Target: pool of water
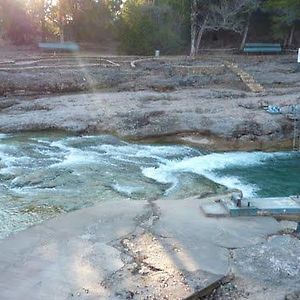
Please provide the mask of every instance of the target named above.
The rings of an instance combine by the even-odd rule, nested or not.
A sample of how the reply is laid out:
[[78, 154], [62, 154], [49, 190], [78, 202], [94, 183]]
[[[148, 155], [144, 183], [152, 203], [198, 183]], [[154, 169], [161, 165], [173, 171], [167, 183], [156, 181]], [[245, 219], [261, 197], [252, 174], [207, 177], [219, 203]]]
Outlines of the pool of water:
[[0, 238], [62, 213], [88, 206], [104, 201], [113, 201], [126, 198], [134, 200], [163, 198], [167, 199], [178, 199], [192, 195], [204, 195], [208, 193], [221, 193], [230, 188], [241, 188], [246, 196], [283, 196], [300, 193], [300, 155], [296, 153], [269, 153], [255, 152], [209, 153], [188, 147], [175, 145], [145, 145], [128, 143], [111, 136], [88, 136], [80, 137], [54, 133], [25, 133], [27, 134], [0, 135]]

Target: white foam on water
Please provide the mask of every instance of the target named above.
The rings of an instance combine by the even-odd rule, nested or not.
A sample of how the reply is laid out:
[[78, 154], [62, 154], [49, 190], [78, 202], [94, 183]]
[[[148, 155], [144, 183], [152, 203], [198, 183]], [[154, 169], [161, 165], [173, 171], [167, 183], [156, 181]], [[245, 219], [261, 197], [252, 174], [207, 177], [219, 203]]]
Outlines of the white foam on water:
[[210, 174], [206, 173], [205, 176], [206, 177], [211, 180], [219, 184], [226, 186], [227, 188], [234, 189], [238, 189], [242, 191], [244, 196], [248, 197], [252, 197], [256, 196], [256, 193], [258, 190], [257, 186], [254, 185], [249, 183], [246, 183], [242, 181], [237, 177], [231, 176], [227, 176], [223, 177], [214, 175], [215, 174]]
[[221, 177], [215, 172], [217, 171], [232, 167], [248, 167], [262, 164], [270, 159], [287, 154], [281, 153], [265, 153], [257, 152], [251, 153], [233, 152], [231, 153], [216, 153], [190, 158], [186, 158], [182, 160], [170, 161], [165, 164], [161, 164], [156, 168], [143, 168], [142, 171], [143, 175], [156, 181], [164, 184], [169, 183], [174, 187], [178, 181], [175, 174], [186, 172], [194, 173], [205, 177], [215, 182], [226, 186], [229, 188], [240, 188], [246, 196], [253, 196], [257, 190], [256, 186], [251, 185], [247, 183], [242, 182], [238, 177], [230, 176]]
[[86, 151], [82, 150], [66, 145], [66, 139], [62, 140], [55, 141], [50, 143], [50, 147], [52, 148], [54, 147], [60, 149], [62, 157], [59, 162], [52, 164], [51, 167], [59, 167], [72, 166], [86, 164], [90, 163], [94, 163], [95, 161], [94, 157], [90, 155], [91, 154]]
[[[174, 146], [149, 146], [134, 144], [117, 145], [105, 144], [101, 144], [103, 145], [92, 146], [89, 148], [95, 151], [100, 151], [101, 154], [111, 158], [117, 161], [128, 162], [126, 163], [135, 164], [141, 166], [152, 165], [155, 163], [159, 162], [164, 164], [168, 162], [170, 156], [186, 156], [200, 152], [188, 147]], [[145, 161], [146, 158], [148, 161]], [[153, 161], [149, 161], [149, 159]]]
[[[185, 155], [185, 156], [191, 153], [194, 153], [197, 151], [188, 147], [182, 146], [140, 146], [136, 154], [136, 156], [141, 157], [167, 157], [172, 156]], [[200, 150], [199, 152], [197, 150], [200, 155]]]
[[122, 194], [126, 194], [127, 196], [131, 196], [131, 195], [144, 189], [143, 187], [138, 186], [122, 185], [118, 183], [115, 183], [110, 186], [114, 189], [114, 190]]
[[108, 154], [122, 154], [130, 156], [143, 157], [164, 157], [180, 155], [187, 155], [188, 153], [195, 152], [195, 150], [191, 148], [182, 146], [152, 146], [133, 144], [117, 145], [105, 144], [94, 146], [92, 147]]
[[97, 161], [95, 153], [91, 153], [93, 152], [78, 150], [80, 149], [71, 148], [68, 152], [64, 157], [62, 161], [51, 165], [51, 167], [57, 167], [76, 166], [80, 165], [93, 164], [97, 162]]
[[4, 153], [7, 151], [11, 150], [15, 150], [16, 148], [15, 146], [4, 144], [0, 144], [0, 151]]
[[32, 137], [29, 139], [35, 142], [37, 142], [41, 144], [52, 145], [50, 144], [54, 142], [46, 139], [44, 139]]
[[175, 189], [179, 182], [177, 177], [176, 176], [174, 171], [164, 167], [167, 167], [162, 165], [161, 166], [157, 168], [153, 167], [147, 168], [143, 168], [142, 171], [143, 175], [160, 183], [165, 184], [170, 184], [170, 187], [166, 190], [165, 194], [167, 195], [169, 194]]
[[[21, 165], [23, 161], [24, 162], [29, 162], [30, 160], [30, 158], [26, 156], [16, 157], [12, 154], [9, 152], [13, 152], [16, 151], [17, 148], [15, 146], [2, 144], [1, 146], [0, 144], [0, 160], [7, 168], [12, 167], [16, 165]], [[2, 173], [5, 168], [4, 168], [1, 171]]]
[[61, 150], [65, 152], [69, 152], [72, 148], [66, 145], [63, 140], [57, 140], [59, 141], [55, 141], [50, 143], [50, 147], [55, 147], [60, 149]]

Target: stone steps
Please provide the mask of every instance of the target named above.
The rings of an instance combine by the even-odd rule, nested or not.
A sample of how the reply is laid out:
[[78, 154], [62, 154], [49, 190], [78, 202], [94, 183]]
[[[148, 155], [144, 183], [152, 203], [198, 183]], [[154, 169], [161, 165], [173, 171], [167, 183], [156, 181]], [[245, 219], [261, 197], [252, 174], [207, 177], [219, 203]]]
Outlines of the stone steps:
[[234, 73], [238, 76], [240, 77], [244, 84], [248, 87], [250, 91], [256, 93], [263, 92], [264, 90], [263, 86], [256, 82], [256, 81], [253, 76], [243, 70], [236, 64], [229, 62], [227, 62], [226, 65], [227, 69], [228, 68]]

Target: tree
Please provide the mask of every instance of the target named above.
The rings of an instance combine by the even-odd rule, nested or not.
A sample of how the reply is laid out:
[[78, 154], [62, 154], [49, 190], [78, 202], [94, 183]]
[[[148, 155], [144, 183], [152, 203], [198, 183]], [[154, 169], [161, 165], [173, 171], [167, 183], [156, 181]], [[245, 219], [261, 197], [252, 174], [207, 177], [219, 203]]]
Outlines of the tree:
[[19, 45], [22, 44], [27, 44], [31, 43], [36, 39], [36, 35], [37, 31], [34, 23], [29, 16], [25, 8], [22, 3], [16, 0], [3, 0], [0, 3], [0, 9], [2, 12], [2, 24], [4, 36], [10, 39], [14, 43]]
[[[260, 0], [209, 0], [211, 1], [203, 0], [191, 0], [191, 50], [190, 55], [195, 56], [198, 52], [204, 33], [210, 31], [229, 30], [241, 34], [246, 31], [249, 17], [254, 10], [258, 7]], [[246, 33], [244, 34], [243, 42], [245, 40]]]
[[121, 9], [123, 4], [123, 0], [108, 0], [107, 4], [109, 8], [113, 15], [118, 15], [121, 11]]
[[300, 0], [268, 0], [265, 5], [265, 7], [268, 11], [272, 13], [273, 29], [273, 33], [275, 37], [279, 38], [283, 38], [285, 37], [284, 41], [284, 45], [289, 47], [292, 45], [294, 38], [294, 34], [296, 27], [300, 22]]
[[173, 53], [179, 53], [182, 48], [184, 43], [181, 37], [181, 24], [177, 21], [176, 12], [168, 5], [156, 3], [145, 4], [144, 1], [138, 1], [128, 0], [122, 10], [117, 23], [117, 30], [118, 38], [121, 43], [121, 49], [129, 54], [133, 54], [146, 55], [153, 54], [154, 49], [159, 49], [164, 53], [168, 54]]
[[156, 0], [156, 5], [166, 5], [172, 8], [176, 17], [177, 21], [180, 25], [181, 29], [180, 31], [182, 40], [183, 40], [187, 47], [190, 41], [190, 22], [191, 8], [190, 1], [182, 0]]
[[76, 12], [72, 14], [72, 19], [71, 23], [76, 39], [82, 41], [88, 41], [99, 42], [108, 39], [111, 35], [111, 25], [113, 16], [108, 3], [101, 1], [97, 2], [88, 0], [83, 3]]
[[38, 29], [37, 31], [38, 31], [41, 37], [42, 41], [46, 41], [47, 31], [47, 15], [51, 2], [48, 0], [27, 0], [25, 3], [25, 7], [27, 12], [31, 19], [32, 20], [34, 21], [35, 25]]

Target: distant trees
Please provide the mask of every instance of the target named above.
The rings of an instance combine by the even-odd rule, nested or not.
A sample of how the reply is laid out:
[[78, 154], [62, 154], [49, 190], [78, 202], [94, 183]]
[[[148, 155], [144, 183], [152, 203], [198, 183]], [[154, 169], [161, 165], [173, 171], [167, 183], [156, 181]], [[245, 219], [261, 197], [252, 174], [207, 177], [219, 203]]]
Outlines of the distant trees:
[[273, 25], [272, 27], [273, 31], [273, 35], [277, 38], [283, 38], [284, 42], [284, 46], [290, 47], [292, 44], [294, 39], [294, 35], [296, 27], [300, 25], [300, 0], [267, 0], [264, 7], [272, 14], [272, 19]]
[[36, 33], [36, 28], [34, 23], [26, 11], [25, 8], [19, 5], [18, 1], [12, 0], [2, 0], [0, 3], [1, 18], [1, 22], [3, 35], [11, 40], [16, 44], [20, 45], [21, 44], [26, 44], [31, 43], [35, 39]]
[[[300, 28], [300, 0], [125, 0], [0, 0], [0, 25], [1, 35], [8, 38], [17, 44], [29, 43], [34, 41], [60, 39], [61, 41], [70, 39], [82, 42], [102, 42], [112, 38], [118, 41], [123, 52], [131, 54], [152, 54], [155, 49], [160, 49], [163, 53], [172, 54], [186, 52], [190, 49], [190, 56], [197, 55], [202, 44], [203, 38], [211, 35], [205, 35], [212, 32], [235, 33], [241, 36], [240, 46], [242, 49], [247, 39], [249, 28], [252, 33], [254, 29], [251, 17], [260, 8], [259, 16], [263, 15], [265, 23], [273, 34], [273, 38], [280, 39], [285, 46], [291, 46], [297, 39], [296, 30]], [[260, 31], [257, 25], [255, 30]]]
[[105, 39], [106, 36], [111, 36], [111, 31], [113, 15], [113, 10], [120, 8], [121, 0], [107, 0], [103, 1], [89, 0], [0, 0], [0, 23], [3, 35], [17, 44], [29, 43], [34, 41], [52, 39], [57, 36], [61, 41], [65, 40], [67, 32], [67, 39], [75, 39], [79, 41], [84, 41], [99, 42]]
[[153, 54], [154, 49], [159, 49], [166, 53], [179, 53], [182, 49], [184, 43], [181, 32], [182, 30], [182, 23], [177, 21], [179, 17], [177, 13], [171, 6], [164, 4], [158, 5], [148, 4], [141, 1], [128, 0], [123, 7], [117, 23], [116, 29], [118, 38], [121, 43], [121, 49], [129, 54], [142, 54], [144, 55]]
[[61, 31], [69, 31], [74, 38], [79, 41], [90, 42], [96, 43], [105, 40], [107, 36], [111, 36], [112, 14], [109, 4], [113, 2], [111, 2], [88, 0], [63, 0], [66, 2], [60, 2], [64, 7], [58, 7], [61, 23], [60, 27], [62, 28]]
[[254, 10], [256, 10], [260, 2], [259, 0], [213, 0], [209, 1], [205, 0], [191, 0], [191, 48], [190, 55], [193, 56], [197, 54], [204, 34], [205, 32], [212, 31], [227, 30], [236, 32], [240, 34], [244, 33], [242, 44], [245, 42], [249, 24], [248, 23], [249, 18]]

